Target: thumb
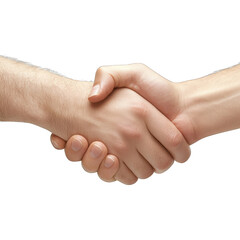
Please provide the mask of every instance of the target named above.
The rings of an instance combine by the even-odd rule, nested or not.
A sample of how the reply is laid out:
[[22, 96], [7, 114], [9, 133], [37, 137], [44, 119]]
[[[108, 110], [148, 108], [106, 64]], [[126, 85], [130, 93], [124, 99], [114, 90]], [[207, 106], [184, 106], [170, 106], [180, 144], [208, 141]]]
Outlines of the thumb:
[[97, 102], [101, 101], [107, 97], [113, 90], [115, 86], [114, 78], [112, 76], [107, 70], [110, 67], [101, 67], [96, 71], [94, 83], [91, 91], [88, 98], [90, 102]]
[[141, 68], [137, 68], [137, 64], [130, 64], [132, 65], [110, 66], [106, 66], [98, 68], [96, 72], [95, 79], [92, 90], [89, 96], [89, 101], [93, 102], [97, 102], [101, 101], [107, 97], [113, 90], [114, 88], [119, 87], [128, 87], [132, 85], [137, 79], [137, 77]]

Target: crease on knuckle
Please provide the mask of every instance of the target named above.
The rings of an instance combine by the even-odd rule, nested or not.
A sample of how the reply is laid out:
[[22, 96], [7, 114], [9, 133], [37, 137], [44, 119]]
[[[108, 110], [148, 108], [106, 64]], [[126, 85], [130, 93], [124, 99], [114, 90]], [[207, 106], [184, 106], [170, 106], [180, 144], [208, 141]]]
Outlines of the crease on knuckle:
[[[121, 136], [125, 139], [133, 139], [135, 140], [141, 138], [142, 134], [141, 130], [139, 128], [136, 124], [130, 123], [126, 124], [119, 124], [119, 129]], [[123, 145], [123, 143], [120, 144]]]
[[138, 102], [132, 105], [131, 107], [131, 111], [138, 117], [139, 117], [143, 118], [147, 116], [148, 110], [147, 106], [145, 105], [143, 101], [142, 102]]
[[129, 185], [135, 184], [138, 180], [137, 176], [136, 176], [133, 174], [127, 174], [123, 172], [120, 170], [116, 173], [115, 178], [116, 180], [124, 184]]
[[190, 158], [191, 154], [191, 150], [189, 147], [188, 149], [185, 153], [184, 157], [181, 159], [179, 159], [181, 160], [176, 162], [183, 163], [184, 163]]
[[140, 179], [146, 179], [150, 177], [153, 173], [154, 172], [153, 169], [150, 170], [142, 172], [141, 172], [136, 176]]
[[130, 178], [126, 179], [123, 183], [127, 185], [131, 185], [135, 184], [138, 180], [138, 178], [137, 178], [133, 177], [135, 178]]
[[126, 142], [122, 140], [118, 141], [116, 141], [114, 145], [114, 148], [116, 152], [121, 153], [126, 152], [128, 150], [128, 146]]
[[169, 142], [170, 146], [175, 147], [173, 148], [177, 147], [182, 144], [183, 140], [183, 138], [182, 134], [178, 131], [174, 131], [172, 132], [174, 133], [170, 134]]
[[157, 162], [156, 169], [155, 169], [157, 173], [161, 173], [167, 170], [171, 167], [174, 162], [173, 158], [169, 157], [170, 158], [163, 159], [165, 160], [161, 159], [158, 161]]

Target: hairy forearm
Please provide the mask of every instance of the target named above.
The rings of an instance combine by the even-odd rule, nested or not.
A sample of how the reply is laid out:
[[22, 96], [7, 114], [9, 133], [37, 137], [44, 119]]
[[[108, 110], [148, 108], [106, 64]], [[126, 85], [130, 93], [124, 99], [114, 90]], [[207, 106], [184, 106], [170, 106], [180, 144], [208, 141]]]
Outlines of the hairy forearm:
[[[26, 122], [34, 124], [47, 129], [66, 139], [67, 138], [66, 134], [60, 134], [58, 130], [66, 128], [65, 124], [66, 120], [69, 116], [68, 114], [69, 106], [66, 105], [66, 100], [71, 101], [71, 97], [74, 93], [79, 95], [78, 109], [81, 110], [81, 105], [82, 97], [86, 95], [84, 83], [81, 83], [58, 75], [49, 71], [17, 61], [0, 56], [0, 121], [11, 121]], [[73, 87], [77, 85], [77, 90]]]
[[51, 85], [53, 81], [53, 76], [48, 72], [33, 66], [28, 65], [21, 62], [10, 59], [4, 57], [0, 57], [0, 81], [1, 85], [0, 92], [0, 116], [1, 120], [6, 121], [18, 121], [35, 123], [36, 120], [42, 121], [45, 117], [48, 100], [49, 102], [47, 90]]
[[181, 83], [182, 94], [184, 101], [184, 110], [191, 121], [194, 131], [194, 141], [198, 140], [211, 135], [235, 129], [240, 128], [240, 64], [231, 68], [223, 70], [201, 78]]

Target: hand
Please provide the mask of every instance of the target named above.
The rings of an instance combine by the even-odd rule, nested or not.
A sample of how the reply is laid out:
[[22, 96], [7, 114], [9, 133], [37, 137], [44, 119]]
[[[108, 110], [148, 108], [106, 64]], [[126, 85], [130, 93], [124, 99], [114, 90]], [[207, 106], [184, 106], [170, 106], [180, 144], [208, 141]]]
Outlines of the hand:
[[100, 67], [96, 73], [94, 85], [90, 95], [89, 96], [89, 100], [94, 103], [101, 101], [107, 97], [113, 90], [115, 88], [125, 87], [131, 89], [139, 94], [152, 104], [171, 121], [173, 122], [183, 135], [189, 144], [193, 143], [197, 140], [195, 134], [193, 124], [188, 116], [184, 101], [184, 94], [182, 93], [181, 84], [171, 82], [161, 76], [143, 64], [131, 64], [129, 65]]
[[[110, 139], [115, 139], [114, 143], [111, 141], [109, 150], [114, 154], [118, 153], [118, 156], [124, 155], [123, 156], [124, 161], [120, 159], [120, 170], [116, 176], [117, 179], [128, 184], [136, 181], [136, 176], [140, 178], [145, 178], [149, 176], [153, 173], [152, 166], [157, 172], [162, 172], [171, 166], [173, 162], [172, 155], [178, 162], [184, 162], [189, 157], [190, 151], [184, 139], [171, 123], [159, 112], [137, 95], [130, 91], [122, 90], [120, 94], [115, 94], [111, 96], [111, 100], [106, 101], [100, 105], [94, 106], [90, 106], [91, 111], [86, 114], [88, 116], [97, 112], [98, 120], [102, 120], [98, 124], [92, 124], [95, 128], [96, 132], [103, 132], [103, 128], [107, 130], [108, 134], [101, 134], [106, 140], [104, 143], [110, 142], [108, 138], [110, 134]], [[93, 128], [88, 128], [96, 138], [96, 136], [92, 130]], [[85, 124], [92, 121], [93, 122], [93, 118], [90, 118]], [[163, 126], [160, 133], [158, 133], [159, 129], [159, 126]], [[160, 140], [164, 144], [162, 146], [156, 139]], [[77, 113], [76, 108], [74, 108], [72, 112]], [[132, 156], [131, 160], [124, 160], [131, 156]], [[169, 150], [171, 154], [168, 153], [165, 148]], [[101, 129], [97, 126], [104, 126]], [[77, 98], [73, 102], [77, 103]], [[116, 112], [116, 106], [118, 106], [118, 110]], [[108, 121], [108, 125], [104, 124]], [[105, 118], [109, 115], [108, 119]], [[117, 96], [122, 95], [122, 97]], [[145, 125], [147, 125], [147, 130]]]
[[[67, 142], [61, 138], [53, 134], [51, 136], [51, 142], [54, 147], [59, 150], [65, 148], [65, 153], [67, 157], [70, 161], [82, 161], [82, 165], [84, 170], [90, 173], [94, 173], [97, 172], [99, 177], [104, 181], [109, 182], [116, 181], [114, 176], [117, 172], [119, 168], [119, 161], [117, 157], [111, 154], [107, 154], [107, 150], [106, 146], [102, 143], [97, 141], [91, 143], [89, 147], [87, 141], [84, 137], [79, 135], [75, 135], [69, 138]], [[96, 152], [97, 151], [101, 153], [95, 158], [91, 152], [92, 150]]]

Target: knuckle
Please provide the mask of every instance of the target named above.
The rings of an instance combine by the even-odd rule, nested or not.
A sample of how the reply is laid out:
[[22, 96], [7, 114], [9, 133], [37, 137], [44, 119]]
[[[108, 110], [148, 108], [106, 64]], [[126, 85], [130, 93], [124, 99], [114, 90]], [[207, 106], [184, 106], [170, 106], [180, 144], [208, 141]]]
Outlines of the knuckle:
[[154, 172], [154, 170], [152, 169], [148, 169], [150, 170], [140, 172], [137, 176], [139, 179], [146, 179], [150, 177]]
[[189, 147], [186, 152], [185, 150], [185, 154], [183, 158], [178, 161], [176, 158], [176, 160], [177, 162], [182, 163], [186, 162], [190, 157], [191, 155], [191, 150]]
[[142, 134], [141, 133], [137, 128], [133, 128], [135, 129], [131, 129], [128, 134], [129, 137], [135, 139], [140, 139]]
[[131, 185], [135, 184], [138, 180], [138, 178], [136, 177], [133, 178], [124, 180], [125, 181], [120, 181], [126, 185]]
[[128, 145], [123, 141], [117, 141], [115, 144], [114, 149], [115, 147], [116, 152], [121, 153], [126, 152], [128, 149]]
[[131, 111], [139, 117], [143, 118], [147, 116], [148, 109], [146, 105], [145, 106], [144, 102], [137, 102], [137, 103], [132, 105], [131, 107]]
[[135, 139], [139, 139], [141, 136], [141, 132], [137, 129], [139, 128], [133, 127], [131, 128], [129, 128], [125, 129], [126, 133], [125, 131], [125, 136], [129, 137], [127, 138]]
[[173, 131], [175, 132], [171, 134], [170, 137], [169, 142], [170, 146], [175, 147], [179, 146], [183, 141], [183, 138], [180, 132], [178, 131]]
[[163, 161], [159, 161], [159, 163], [156, 167], [156, 173], [162, 173], [169, 169], [172, 165], [174, 162], [175, 161], [171, 158], [168, 159]]
[[135, 184], [138, 180], [137, 176], [136, 176], [133, 174], [126, 174], [122, 171], [120, 169], [120, 172], [119, 170], [115, 176], [115, 179], [120, 182], [126, 185], [130, 185]]
[[[124, 139], [127, 138], [134, 139], [138, 139], [142, 136], [142, 132], [140, 130], [136, 125], [137, 124], [129, 123], [127, 124], [119, 124], [119, 131], [122, 136]], [[127, 145], [122, 143], [121, 145]]]

